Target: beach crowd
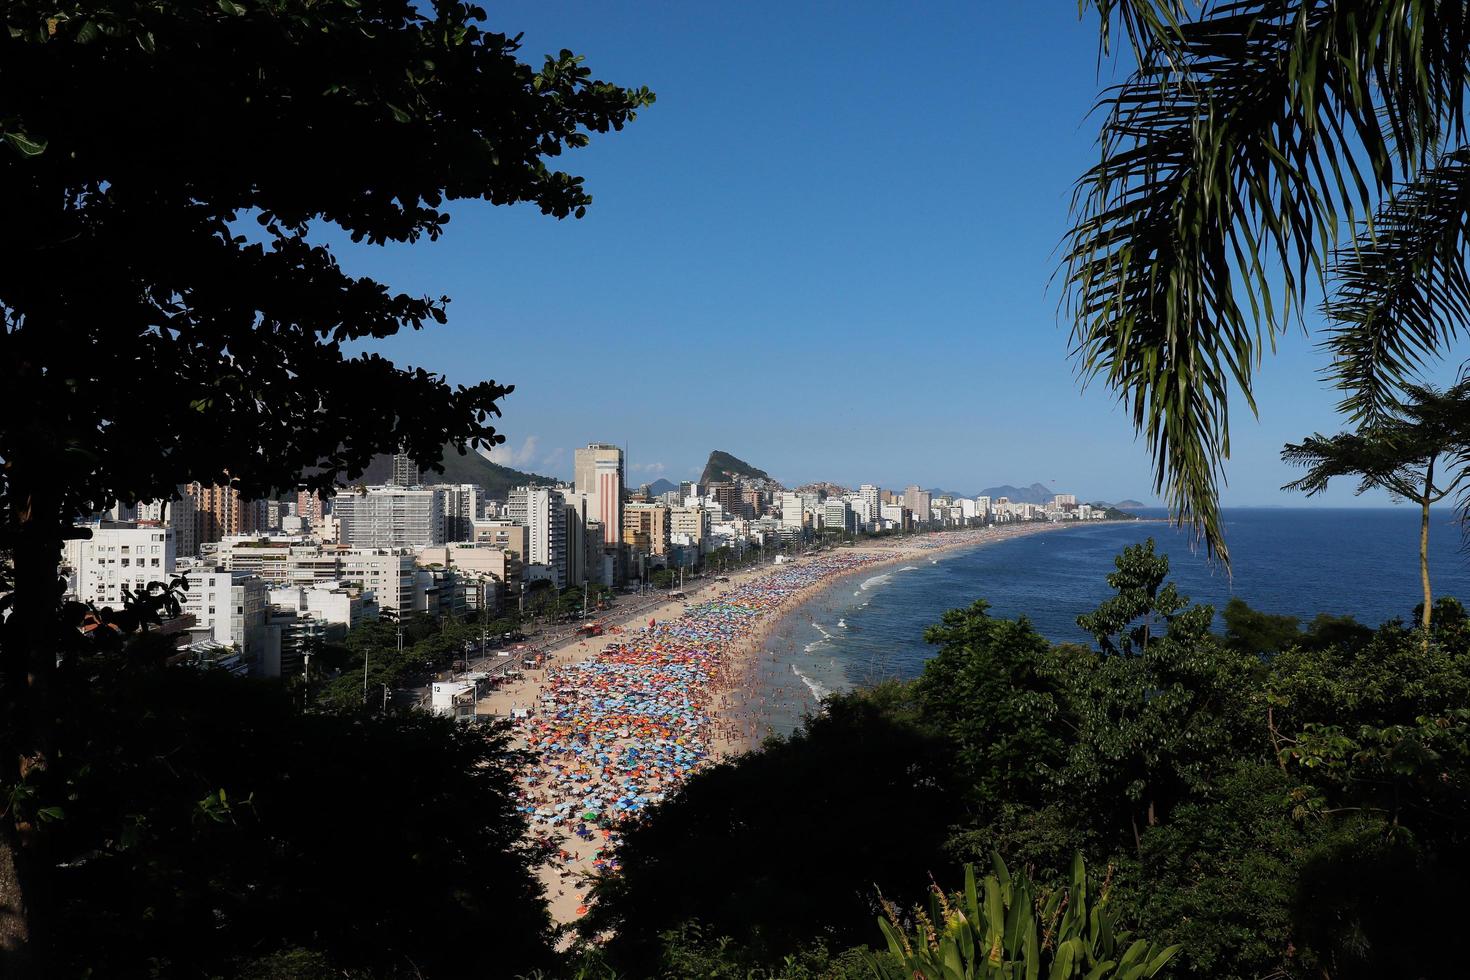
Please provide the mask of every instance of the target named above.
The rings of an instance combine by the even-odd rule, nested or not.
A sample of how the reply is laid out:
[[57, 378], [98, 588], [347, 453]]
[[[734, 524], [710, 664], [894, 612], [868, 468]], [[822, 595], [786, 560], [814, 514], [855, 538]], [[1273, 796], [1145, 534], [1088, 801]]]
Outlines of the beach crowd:
[[714, 706], [729, 683], [739, 646], [757, 642], [776, 612], [813, 586], [881, 560], [871, 553], [819, 555], [784, 565], [706, 602], [688, 605], [680, 617], [623, 633], [590, 659], [549, 670], [531, 710], [514, 720], [516, 736], [535, 757], [523, 776], [519, 804], [547, 858], [576, 891], [586, 887], [588, 876], [615, 868], [619, 827], [671, 794], [689, 775], [711, 761], [718, 724]]

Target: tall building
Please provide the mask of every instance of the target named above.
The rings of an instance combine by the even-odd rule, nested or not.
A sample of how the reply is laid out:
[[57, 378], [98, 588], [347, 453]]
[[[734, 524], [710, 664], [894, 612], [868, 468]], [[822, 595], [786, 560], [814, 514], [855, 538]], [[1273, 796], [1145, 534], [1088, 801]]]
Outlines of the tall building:
[[221, 485], [206, 486], [196, 482], [186, 487], [185, 494], [192, 498], [197, 518], [196, 546], [219, 541], [224, 537], [252, 533], [258, 530], [260, 525], [260, 509], [255, 502], [243, 500], [234, 488]]
[[85, 540], [69, 540], [65, 543], [64, 562], [69, 570], [70, 590], [82, 602], [121, 609], [123, 588], [143, 593], [150, 582], [169, 582], [174, 570], [176, 555], [173, 529], [157, 524], [100, 523], [91, 526], [92, 538]]
[[416, 548], [440, 544], [444, 541], [443, 499], [433, 489], [393, 486], [369, 487], [364, 491], [340, 494], [334, 501], [334, 514], [340, 525], [340, 543], [353, 548]]
[[183, 603], [185, 613], [194, 615], [198, 629], [211, 631], [213, 641], [222, 645], [235, 647], [252, 659], [261, 658], [267, 638], [265, 628], [269, 608], [267, 583], [247, 572], [218, 569], [209, 571], [192, 571], [187, 578], [188, 584]]
[[667, 553], [671, 531], [670, 508], [656, 504], [628, 504], [623, 508], [624, 532], [624, 542], [633, 547], [643, 546], [642, 550], [651, 555], [663, 555]]
[[823, 505], [823, 523], [826, 528], [836, 528], [846, 533], [855, 533], [854, 513], [850, 504], [845, 500], [830, 498]]
[[748, 510], [742, 494], [742, 489], [738, 484], [724, 482], [710, 484], [707, 490], [709, 497], [723, 508], [727, 514], [734, 516], [745, 517], [753, 516]]
[[474, 535], [473, 525], [480, 513], [482, 489], [475, 484], [438, 484], [429, 488], [440, 496], [443, 519], [443, 542], [472, 542]]
[[794, 492], [783, 492], [781, 496], [781, 527], [786, 528], [802, 528], [804, 521], [804, 500], [802, 495]]
[[566, 511], [565, 499], [560, 491], [547, 487], [522, 486], [514, 489], [509, 493], [508, 510], [510, 518], [527, 528], [527, 545], [524, 563], [529, 566], [543, 566], [549, 570], [549, 576], [555, 587], [560, 589], [565, 587], [567, 570]]
[[904, 504], [910, 511], [915, 522], [926, 523], [931, 519], [931, 494], [916, 485], [910, 485], [904, 491]]
[[669, 511], [671, 542], [697, 547], [702, 552], [706, 547], [710, 531], [710, 512], [702, 507], [675, 507]]
[[623, 489], [625, 485], [624, 456], [622, 449], [614, 445], [602, 443], [593, 443], [574, 452], [574, 475], [576, 492], [588, 494], [592, 505], [590, 518], [602, 524], [604, 545], [616, 548], [622, 543], [622, 519]]
[[389, 485], [403, 487], [412, 487], [421, 485], [422, 476], [417, 464], [411, 457], [403, 453], [395, 453], [392, 458], [392, 470]]

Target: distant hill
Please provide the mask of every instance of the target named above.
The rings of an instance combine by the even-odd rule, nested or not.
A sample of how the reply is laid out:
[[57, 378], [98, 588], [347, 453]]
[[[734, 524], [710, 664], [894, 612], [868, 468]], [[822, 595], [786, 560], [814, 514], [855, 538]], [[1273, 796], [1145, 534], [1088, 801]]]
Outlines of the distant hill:
[[992, 498], [1005, 497], [1013, 502], [1037, 504], [1044, 504], [1050, 502], [1058, 492], [1038, 482], [1032, 484], [1028, 487], [1018, 487], [1010, 485], [1004, 485], [985, 488], [979, 492], [978, 496], [988, 496]]
[[699, 481], [703, 486], [715, 482], [758, 481], [777, 482], [764, 471], [728, 453], [716, 450], [711, 453]]
[[1112, 507], [1121, 510], [1137, 510], [1146, 508], [1148, 505], [1144, 503], [1130, 498], [1111, 504], [1101, 501], [1093, 503], [1093, 506], [1105, 508]]
[[679, 485], [673, 482], [663, 478], [659, 478], [648, 485], [650, 495], [656, 497], [667, 492], [678, 491]]
[[[445, 471], [441, 476], [426, 469], [422, 477], [426, 483], [473, 484], [483, 487], [491, 498], [504, 499], [512, 488], [523, 485], [550, 485], [559, 482], [553, 478], [524, 472], [492, 462], [479, 452], [471, 450], [462, 456], [452, 445], [446, 445], [441, 463]], [[392, 471], [392, 456], [380, 455], [374, 458], [361, 478], [355, 482], [369, 485], [384, 484], [390, 479]]]

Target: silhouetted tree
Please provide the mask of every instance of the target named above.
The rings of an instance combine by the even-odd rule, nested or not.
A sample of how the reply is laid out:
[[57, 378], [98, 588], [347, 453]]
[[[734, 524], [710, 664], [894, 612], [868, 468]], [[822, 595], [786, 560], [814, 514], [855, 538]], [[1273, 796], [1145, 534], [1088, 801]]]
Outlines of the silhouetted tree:
[[13, 0], [0, 11], [0, 195], [8, 231], [0, 242], [0, 547], [13, 553], [14, 607], [0, 635], [0, 785], [34, 803], [6, 808], [0, 828], [0, 945], [8, 976], [39, 969], [26, 955], [46, 925], [44, 881], [53, 865], [37, 813], [65, 795], [54, 757], [57, 715], [52, 687], [59, 630], [57, 555], [75, 516], [124, 500], [167, 498], [186, 480], [229, 484], [250, 498], [299, 484], [323, 489], [359, 475], [375, 453], [400, 449], [433, 466], [447, 441], [460, 451], [501, 441], [490, 422], [509, 387], [488, 380], [464, 386], [361, 350], [363, 343], [445, 319], [445, 300], [396, 294], [383, 283], [345, 273], [318, 232], [323, 227], [368, 244], [411, 243], [443, 234], [448, 201], [529, 202], [553, 217], [580, 216], [591, 200], [578, 177], [548, 168], [546, 160], [626, 123], [653, 95], [595, 80], [574, 54], [562, 50], [536, 69], [518, 60], [519, 39], [485, 30], [481, 8], [448, 0], [269, 0], [194, 3]]

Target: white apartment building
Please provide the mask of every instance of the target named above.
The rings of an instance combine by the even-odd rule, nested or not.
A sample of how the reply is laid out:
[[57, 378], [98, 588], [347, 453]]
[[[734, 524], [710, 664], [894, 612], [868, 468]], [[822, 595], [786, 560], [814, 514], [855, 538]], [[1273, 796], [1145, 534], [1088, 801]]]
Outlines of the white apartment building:
[[146, 591], [149, 582], [168, 582], [174, 573], [176, 562], [176, 547], [173, 529], [160, 525], [104, 522], [88, 526], [92, 532], [91, 539], [66, 541], [62, 558], [70, 573], [70, 590], [79, 601], [118, 608], [123, 604], [122, 589], [127, 588], [135, 592]]
[[444, 498], [434, 489], [417, 487], [376, 486], [366, 488], [365, 492], [344, 492], [334, 499], [333, 516], [339, 521], [339, 542], [351, 548], [414, 548], [442, 544], [444, 539]]
[[442, 542], [465, 542], [474, 540], [473, 523], [480, 517], [482, 489], [475, 484], [438, 484], [429, 488], [439, 495], [443, 524]]
[[511, 519], [527, 528], [527, 545], [524, 559], [529, 576], [539, 575], [531, 566], [542, 566], [547, 570], [544, 574], [558, 590], [566, 587], [567, 554], [565, 501], [561, 492], [552, 488], [523, 486], [510, 491], [508, 502], [508, 513]]
[[343, 581], [355, 584], [373, 595], [381, 613], [393, 618], [405, 618], [417, 610], [415, 602], [415, 560], [413, 552], [393, 549], [347, 549], [336, 553], [340, 563], [340, 576]]
[[711, 512], [703, 507], [675, 507], [669, 511], [669, 525], [670, 541], [697, 547], [705, 551], [710, 540]]
[[404, 549], [351, 549], [318, 545], [301, 539], [236, 537], [225, 539], [210, 560], [224, 569], [254, 574], [271, 585], [282, 587], [308, 587], [339, 582], [350, 583], [369, 593], [382, 613], [397, 618], [416, 612], [414, 581], [414, 553]]
[[249, 659], [262, 658], [267, 652], [266, 622], [269, 609], [268, 588], [264, 581], [248, 573], [221, 569], [203, 570], [190, 571], [184, 601], [184, 612], [195, 617], [197, 631], [208, 631], [215, 643], [237, 649]]
[[980, 495], [975, 498], [975, 502], [977, 514], [980, 520], [985, 521], [991, 516], [992, 506], [990, 497], [986, 495]]
[[783, 492], [780, 499], [781, 505], [781, 527], [786, 528], [799, 528], [803, 527], [804, 503], [802, 495], [791, 492]]

